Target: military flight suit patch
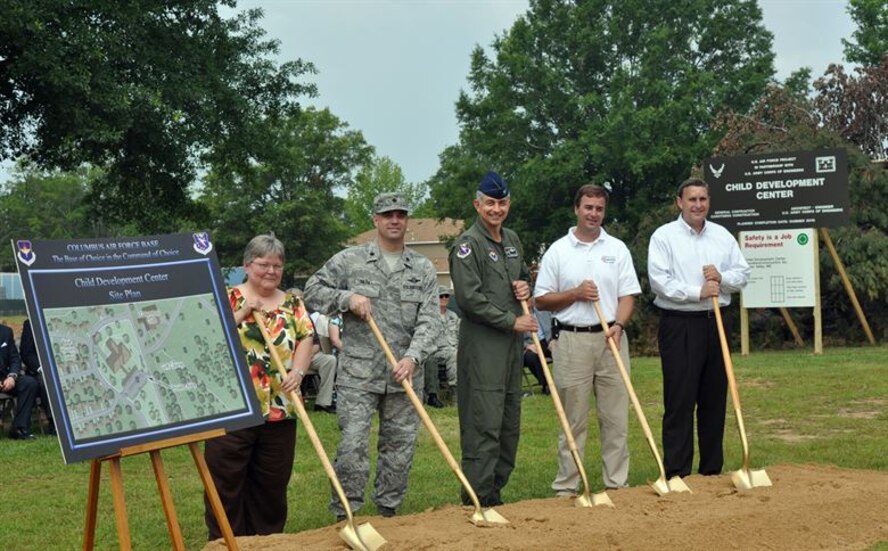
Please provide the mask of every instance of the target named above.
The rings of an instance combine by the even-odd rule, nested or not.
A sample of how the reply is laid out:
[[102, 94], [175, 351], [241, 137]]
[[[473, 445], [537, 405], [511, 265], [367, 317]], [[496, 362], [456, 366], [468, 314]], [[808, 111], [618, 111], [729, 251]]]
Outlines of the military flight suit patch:
[[488, 253], [489, 256], [493, 262], [497, 262], [499, 257], [498, 258], [498, 254], [495, 251], [491, 249]]
[[510, 247], [512, 246], [508, 247], [505, 247], [505, 252], [506, 258], [517, 258], [518, 256], [518, 252], [516, 247]]
[[463, 259], [469, 256], [472, 252], [468, 242], [462, 242], [457, 247], [457, 258]]

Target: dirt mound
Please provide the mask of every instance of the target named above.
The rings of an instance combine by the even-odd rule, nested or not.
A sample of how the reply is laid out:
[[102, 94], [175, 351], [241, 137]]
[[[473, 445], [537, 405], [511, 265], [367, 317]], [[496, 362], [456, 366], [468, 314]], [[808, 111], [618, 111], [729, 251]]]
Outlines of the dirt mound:
[[[427, 512], [390, 518], [358, 517], [358, 523], [371, 520], [373, 526], [388, 542], [384, 550], [482, 549], [489, 550], [557, 549], [581, 550], [598, 549], [864, 549], [879, 541], [888, 541], [888, 473], [848, 470], [830, 467], [805, 465], [778, 465], [765, 468], [775, 486], [740, 492], [734, 489], [728, 475], [716, 477], [691, 476], [685, 480], [694, 493], [656, 495], [648, 486], [608, 492], [616, 507], [575, 508], [570, 498], [555, 498], [504, 504], [495, 509], [511, 522], [506, 526], [480, 528], [468, 522], [472, 509], [449, 506]], [[281, 551], [295, 549], [346, 549], [334, 526], [300, 533], [237, 538], [241, 550]], [[226, 547], [218, 541], [207, 545], [204, 551], [220, 551]]]

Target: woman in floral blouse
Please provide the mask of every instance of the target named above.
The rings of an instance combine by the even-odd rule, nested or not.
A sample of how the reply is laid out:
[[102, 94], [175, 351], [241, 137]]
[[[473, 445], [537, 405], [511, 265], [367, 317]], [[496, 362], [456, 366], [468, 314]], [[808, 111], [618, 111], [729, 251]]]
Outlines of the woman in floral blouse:
[[[229, 290], [229, 298], [254, 387], [266, 422], [258, 426], [231, 432], [224, 436], [207, 441], [205, 449], [206, 460], [235, 536], [282, 533], [287, 517], [286, 488], [291, 475], [295, 454], [296, 428], [296, 411], [286, 395], [298, 389], [309, 366], [311, 357], [313, 327], [301, 299], [280, 290], [284, 261], [284, 246], [273, 235], [258, 235], [251, 240], [245, 249], [243, 261], [247, 277], [246, 282]], [[287, 377], [282, 377], [274, 366], [257, 322], [265, 323], [277, 350], [288, 371]], [[207, 500], [205, 517], [211, 540], [223, 537]], [[262, 311], [261, 320], [254, 319], [253, 310]]]

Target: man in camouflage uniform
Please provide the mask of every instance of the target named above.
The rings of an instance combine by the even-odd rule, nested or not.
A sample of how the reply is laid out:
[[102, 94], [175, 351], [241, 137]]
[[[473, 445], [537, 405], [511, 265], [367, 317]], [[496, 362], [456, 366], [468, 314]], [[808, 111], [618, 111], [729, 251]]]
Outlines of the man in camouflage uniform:
[[[455, 296], [463, 315], [459, 333], [457, 394], [463, 470], [483, 506], [502, 505], [501, 492], [514, 468], [519, 436], [524, 332], [537, 330], [537, 323], [532, 314], [523, 315], [520, 301], [530, 298], [529, 271], [523, 260], [523, 248], [516, 234], [502, 226], [510, 207], [509, 188], [498, 174], [489, 171], [483, 179], [473, 204], [479, 216], [478, 221], [458, 238], [450, 252], [449, 261]], [[469, 499], [463, 490], [462, 501], [468, 505]]]
[[[429, 260], [403, 245], [408, 219], [408, 206], [402, 194], [386, 193], [375, 198], [373, 220], [377, 230], [377, 240], [340, 251], [307, 281], [304, 299], [311, 309], [328, 314], [343, 313], [343, 347], [337, 379], [337, 412], [341, 438], [335, 461], [335, 469], [353, 512], [361, 509], [370, 468], [369, 441], [373, 412], [379, 412], [378, 458], [373, 500], [382, 516], [393, 516], [405, 495], [419, 427], [419, 418], [400, 383], [408, 379], [417, 393], [422, 391], [423, 377], [421, 363], [434, 347], [434, 333], [438, 327], [436, 271]], [[398, 361], [395, 371], [388, 365], [382, 349], [365, 321], [372, 314]], [[340, 519], [345, 518], [345, 511], [334, 491], [329, 509]]]
[[457, 382], [457, 370], [456, 361], [460, 318], [454, 311], [447, 309], [451, 293], [447, 287], [439, 286], [439, 307], [442, 326], [437, 341], [438, 349], [424, 362], [426, 402], [429, 406], [440, 408], [444, 406], [439, 397], [439, 366], [444, 365], [448, 384], [451, 388], [455, 387]]

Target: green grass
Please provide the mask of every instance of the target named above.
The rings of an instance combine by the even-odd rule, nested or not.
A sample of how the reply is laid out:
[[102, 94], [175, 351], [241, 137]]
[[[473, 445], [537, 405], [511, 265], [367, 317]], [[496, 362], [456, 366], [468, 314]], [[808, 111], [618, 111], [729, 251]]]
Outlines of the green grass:
[[[821, 463], [856, 469], [888, 470], [888, 359], [888, 346], [830, 349], [818, 357], [806, 351], [768, 352], [734, 358], [754, 469], [781, 463]], [[0, 525], [0, 539], [5, 550], [67, 550], [79, 547], [83, 536], [89, 464], [64, 465], [56, 440], [45, 436], [31, 442], [11, 441], [0, 437], [0, 461], [5, 476], [0, 484], [0, 509], [7, 513]], [[508, 502], [551, 496], [549, 486], [556, 470], [556, 442], [559, 425], [550, 398], [537, 395], [523, 400], [522, 431], [517, 467], [503, 497]], [[158, 549], [171, 547], [148, 455], [123, 458], [123, 473], [132, 542], [135, 549]], [[290, 512], [286, 531], [293, 532], [330, 525], [335, 521], [327, 509], [330, 492], [324, 472], [304, 431], [300, 428], [295, 469], [289, 488]], [[423, 430], [411, 473], [409, 491], [400, 512], [411, 513], [458, 502], [459, 484], [427, 433]], [[183, 534], [189, 549], [201, 549], [207, 535], [203, 523], [202, 487], [188, 450], [183, 447], [162, 452]], [[661, 382], [658, 358], [633, 358], [633, 381], [658, 444], [662, 409]], [[639, 485], [659, 475], [635, 416], [630, 411], [631, 485]], [[102, 474], [96, 549], [115, 549], [117, 540], [107, 465]], [[450, 449], [458, 456], [458, 426], [455, 407], [429, 411]], [[596, 422], [590, 423], [586, 468], [593, 491], [600, 489], [601, 481]], [[725, 439], [727, 471], [739, 468], [742, 454], [730, 404]], [[335, 415], [313, 414], [312, 419], [332, 459], [338, 439]], [[368, 499], [368, 505], [360, 514], [376, 514]], [[888, 549], [888, 541], [873, 548]]]

